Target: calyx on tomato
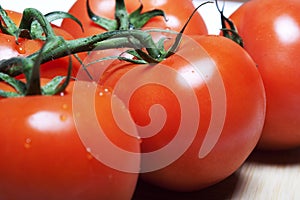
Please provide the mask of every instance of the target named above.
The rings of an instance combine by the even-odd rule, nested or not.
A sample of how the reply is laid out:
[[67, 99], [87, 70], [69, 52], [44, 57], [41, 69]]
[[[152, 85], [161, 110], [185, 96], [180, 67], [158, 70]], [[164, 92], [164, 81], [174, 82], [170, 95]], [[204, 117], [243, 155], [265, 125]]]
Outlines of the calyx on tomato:
[[[206, 1], [198, 6], [197, 7], [190, 16], [185, 24], [175, 39], [175, 41], [168, 50], [165, 50], [164, 43], [167, 38], [163, 38], [156, 43], [154, 43], [150, 34], [146, 34], [148, 31], [141, 32], [134, 30], [130, 30], [131, 33], [135, 32], [136, 35], [132, 38], [128, 38], [129, 45], [131, 44], [134, 50], [129, 50], [125, 52], [132, 55], [136, 59], [129, 59], [126, 57], [118, 57], [118, 59], [127, 61], [138, 64], [153, 63], [158, 63], [162, 61], [172, 55], [176, 50], [181, 42], [182, 36], [186, 28], [193, 16], [197, 11], [200, 7], [208, 3], [214, 3], [210, 1]], [[111, 45], [111, 41], [107, 40], [102, 42], [103, 47]], [[117, 4], [122, 4], [124, 7], [124, 1], [119, 1], [117, 0]], [[142, 9], [142, 4], [141, 7], [136, 11], [131, 14], [138, 12]], [[118, 10], [118, 5], [116, 7], [116, 13]], [[145, 52], [141, 49], [146, 49], [147, 52]], [[159, 31], [165, 31], [164, 29]], [[171, 32], [170, 30], [165, 32]], [[105, 43], [108, 42], [108, 45]], [[126, 30], [128, 29], [123, 29]], [[101, 49], [101, 44], [100, 47]]]
[[[54, 46], [62, 46], [66, 45], [63, 38], [55, 35], [50, 23], [46, 17], [36, 9], [28, 8], [24, 10], [22, 17], [21, 22], [19, 27], [10, 19], [5, 11], [0, 7], [0, 15], [1, 19], [0, 24], [0, 28], [2, 32], [12, 35], [16, 38], [16, 43], [18, 43], [18, 38], [21, 37], [32, 38], [36, 39], [37, 33], [41, 33], [39, 36], [45, 34], [44, 38], [38, 37], [38, 39], [45, 39], [46, 42], [40, 50], [36, 52], [36, 56], [32, 59], [25, 57], [14, 57], [7, 59], [0, 60], [0, 68], [3, 69], [0, 73], [0, 80], [2, 80], [9, 85], [14, 88], [15, 92], [0, 90], [0, 96], [5, 97], [13, 97], [31, 95], [53, 95], [62, 91], [66, 88], [71, 77], [72, 63], [71, 56], [69, 59], [69, 64], [67, 76], [57, 76], [47, 84], [41, 88], [40, 79], [40, 66], [42, 62], [44, 52], [48, 49]], [[73, 17], [63, 13], [56, 13], [54, 12], [48, 15], [54, 20], [60, 17]], [[23, 73], [25, 76], [26, 81], [24, 81], [11, 77]], [[65, 52], [70, 56], [70, 51], [66, 48]], [[39, 27], [42, 29], [40, 30], [32, 27]], [[5, 73], [6, 70], [9, 73]]]
[[96, 22], [95, 23], [109, 31], [118, 30], [126, 30], [142, 28], [151, 18], [158, 16], [163, 16], [166, 21], [165, 14], [162, 10], [156, 9], [142, 13], [143, 5], [142, 3], [139, 8], [133, 12], [132, 13], [128, 13], [125, 5], [124, 0], [116, 0], [115, 13], [115, 18], [114, 20], [95, 15], [89, 5], [89, 0], [86, 1], [87, 10], [88, 14], [92, 21]]
[[[71, 58], [70, 58], [68, 74], [66, 80], [62, 83], [65, 77], [56, 77], [46, 88], [41, 88], [40, 82], [39, 69], [40, 64], [44, 63], [51, 60], [77, 53], [87, 51], [107, 49], [122, 47], [134, 48], [134, 50], [129, 50], [128, 53], [132, 54], [137, 59], [129, 59], [122, 57], [117, 57], [121, 60], [125, 60], [135, 63], [158, 63], [170, 56], [175, 52], [179, 45], [184, 31], [191, 18], [202, 5], [213, 2], [207, 1], [198, 6], [194, 11], [183, 28], [177, 35], [175, 41], [168, 50], [165, 50], [164, 45], [164, 38], [156, 43], [153, 40], [151, 34], [146, 31], [138, 30], [121, 30], [111, 31], [89, 37], [66, 41], [62, 37], [56, 36], [49, 22], [44, 15], [37, 10], [30, 8], [24, 10], [23, 15], [19, 29], [12, 25], [13, 30], [23, 30], [24, 29], [30, 32], [32, 25], [36, 20], [43, 30], [46, 36], [46, 43], [41, 50], [24, 58], [17, 57], [9, 59], [0, 60], [0, 78], [15, 88], [16, 93], [0, 91], [0, 95], [7, 97], [13, 96], [36, 95], [42, 94], [47, 95], [51, 95], [56, 94], [64, 89], [67, 85], [70, 79], [71, 65]], [[26, 78], [26, 83], [25, 83], [12, 77], [24, 73]], [[3, 20], [6, 25], [1, 27], [6, 30], [12, 29], [6, 24], [11, 24], [8, 18], [7, 22]], [[7, 18], [3, 12], [1, 14], [1, 18]], [[17, 38], [19, 31], [13, 31]], [[148, 52], [143, 52], [144, 48]], [[120, 3], [124, 1], [116, 1]]]
[[58, 19], [69, 18], [76, 22], [82, 27], [82, 25], [80, 21], [72, 15], [68, 13], [60, 11], [51, 12], [45, 15], [44, 15], [39, 11], [35, 9], [31, 8], [24, 9], [22, 16], [23, 16], [19, 27], [9, 18], [5, 10], [0, 6], [0, 29], [3, 33], [8, 34], [13, 36], [17, 39], [21, 37], [29, 39], [37, 39], [46, 40], [48, 36], [53, 36], [54, 34], [53, 30], [50, 23]]
[[10, 75], [0, 72], [0, 80], [2, 80], [12, 87], [14, 88], [15, 92], [10, 91], [6, 91], [0, 90], [0, 96], [5, 97], [14, 97], [34, 95], [54, 95], [61, 92], [65, 90], [71, 78], [72, 60], [69, 56], [69, 63], [68, 72], [66, 76], [57, 76], [45, 85], [41, 87], [40, 78], [40, 67], [43, 51], [47, 47], [48, 43], [46, 43], [40, 51], [35, 61], [22, 57], [14, 57], [10, 59], [5, 60], [1, 63], [3, 66], [8, 65], [21, 68], [25, 76], [25, 82], [10, 76]]

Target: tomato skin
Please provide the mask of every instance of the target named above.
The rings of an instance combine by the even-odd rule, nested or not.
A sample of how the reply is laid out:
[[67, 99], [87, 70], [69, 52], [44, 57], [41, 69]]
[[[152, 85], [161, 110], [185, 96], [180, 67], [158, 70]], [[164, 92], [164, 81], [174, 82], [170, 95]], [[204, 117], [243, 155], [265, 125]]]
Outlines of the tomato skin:
[[[44, 43], [43, 41], [39, 40], [33, 40], [22, 38], [18, 38], [18, 44], [16, 44], [15, 38], [12, 36], [4, 34], [0, 32], [0, 59], [7, 59], [11, 57], [21, 56], [25, 57], [32, 54], [41, 49]], [[41, 76], [45, 78], [51, 78], [62, 75], [67, 75], [68, 68], [69, 64], [69, 57], [64, 57], [45, 63], [41, 65]], [[69, 40], [74, 39], [73, 36], [64, 30], [58, 27], [59, 26], [52, 25], [54, 31], [58, 36], [62, 36], [64, 39]], [[9, 17], [15, 22], [18, 27], [21, 21], [22, 14], [11, 10], [6, 10]], [[73, 58], [72, 61], [72, 76], [76, 76], [77, 72], [81, 65], [77, 60]], [[18, 78], [22, 78], [25, 76], [21, 76]]]
[[[37, 96], [5, 99], [1, 99], [0, 103], [1, 113], [0, 118], [1, 138], [0, 157], [3, 162], [0, 167], [1, 180], [0, 181], [0, 199], [40, 199], [51, 200], [55, 199], [59, 200], [72, 199], [80, 200], [109, 199], [130, 199], [134, 191], [138, 175], [139, 174], [122, 172], [101, 163], [91, 155], [80, 139], [75, 126], [72, 103], [72, 82], [64, 95], [52, 96]], [[95, 97], [95, 102], [97, 102], [97, 114], [104, 127], [111, 123], [112, 119], [109, 108], [111, 96], [108, 95], [104, 97]], [[109, 126], [111, 136], [118, 137], [118, 142], [131, 151], [139, 151], [139, 144], [138, 140], [123, 134], [116, 126]], [[131, 164], [139, 166], [139, 162]], [[86, 85], [89, 83], [82, 83]]]
[[[275, 150], [292, 148], [300, 146], [300, 119], [299, 115], [300, 109], [299, 105], [300, 99], [300, 92], [299, 94], [300, 84], [299, 80], [300, 74], [300, 59], [298, 53], [300, 46], [300, 16], [299, 12], [300, 6], [300, 2], [295, 0], [282, 1], [278, 0], [254, 0], [246, 3], [230, 16], [237, 28], [240, 35], [244, 39], [245, 48], [257, 64], [265, 85], [267, 100], [266, 122], [263, 131], [262, 137], [259, 143], [259, 148], [264, 149], [271, 149]], [[268, 12], [261, 12], [264, 10], [268, 10]]]
[[[246, 52], [239, 46], [228, 39], [220, 36], [193, 36], [194, 41], [207, 52], [207, 57], [201, 58], [190, 43], [183, 39], [178, 52], [160, 63], [176, 71], [184, 77], [189, 76], [192, 88], [196, 95], [200, 112], [200, 122], [195, 122], [193, 118], [188, 119], [192, 124], [199, 123], [197, 134], [189, 148], [183, 154], [180, 158], [164, 168], [141, 174], [142, 179], [161, 187], [177, 191], [192, 191], [207, 187], [224, 179], [234, 172], [239, 168], [255, 147], [260, 137], [264, 121], [266, 103], [263, 83], [254, 62]], [[164, 107], [167, 117], [166, 121], [162, 129], [155, 135], [149, 138], [143, 138], [144, 132], [140, 132], [142, 139], [142, 152], [152, 152], [163, 147], [172, 142], [180, 123], [181, 114], [179, 101], [169, 88], [151, 82], [136, 89], [130, 97], [129, 110], [135, 122], [142, 127], [150, 123], [149, 110], [152, 105], [158, 104]], [[224, 125], [220, 137], [210, 153], [203, 158], [198, 157], [199, 151], [210, 124], [213, 110], [212, 102], [217, 100], [210, 97], [209, 86], [203, 82], [203, 78], [194, 79], [193, 74], [187, 74], [191, 69], [191, 64], [184, 59], [194, 59], [195, 63], [202, 63], [207, 60], [214, 62], [221, 75], [226, 93], [226, 113]], [[110, 66], [100, 79], [101, 84], [106, 85], [115, 89], [119, 85], [124, 94], [130, 93], [132, 87], [131, 83], [117, 83], [132, 71], [142, 66], [117, 61]], [[154, 72], [160, 65], [141, 69], [134, 79], [136, 83], [145, 79], [154, 80], [158, 78], [171, 80], [172, 86], [184, 91], [182, 84], [176, 76]], [[209, 73], [205, 80], [211, 80], [214, 73]], [[178, 56], [184, 51], [189, 58]], [[120, 98], [126, 103], [127, 99], [119, 93]], [[215, 111], [218, 115], [222, 115], [222, 111]], [[212, 83], [213, 87], [217, 87], [217, 83]], [[203, 63], [199, 68], [206, 68]]]
[[[153, 28], [170, 29], [178, 32], [182, 29], [184, 25], [195, 8], [191, 0], [185, 0], [184, 2], [181, 0], [168, 0], [164, 1], [152, 0], [143, 0], [142, 3], [144, 7], [142, 12], [148, 11], [154, 9], [160, 9], [164, 11], [168, 20], [169, 21], [165, 21], [163, 17], [156, 17], [151, 20], [144, 26], [148, 28]], [[100, 27], [90, 20], [87, 13], [86, 8], [86, 0], [79, 0], [74, 3], [74, 5], [70, 8], [69, 12], [79, 19], [83, 23], [84, 32], [69, 19], [63, 20], [62, 24], [62, 28], [73, 34], [72, 35], [76, 38], [98, 34], [105, 31], [107, 31]], [[93, 12], [97, 15], [111, 19], [114, 19], [115, 7], [115, 0], [90, 0], [90, 6]], [[200, 14], [196, 13], [193, 18], [190, 22], [185, 31], [186, 34], [207, 34], [207, 29], [205, 23]], [[129, 13], [130, 13], [137, 9], [140, 5], [140, 0], [125, 0], [125, 4]]]

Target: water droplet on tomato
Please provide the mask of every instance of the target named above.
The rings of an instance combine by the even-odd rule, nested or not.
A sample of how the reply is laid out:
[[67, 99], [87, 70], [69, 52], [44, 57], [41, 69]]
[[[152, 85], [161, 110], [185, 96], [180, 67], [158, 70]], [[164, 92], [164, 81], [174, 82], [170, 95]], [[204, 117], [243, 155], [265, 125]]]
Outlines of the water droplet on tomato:
[[99, 96], [103, 96], [111, 93], [110, 89], [105, 87], [103, 87], [101, 86], [99, 90]]
[[25, 149], [29, 149], [31, 146], [32, 140], [30, 138], [26, 138], [25, 142], [24, 143], [24, 147]]
[[64, 92], [60, 92], [59, 96], [60, 95], [61, 96], [65, 96], [65, 93]]
[[93, 158], [92, 154], [91, 153], [91, 149], [90, 148], [86, 148], [87, 154], [87, 158], [88, 160], [92, 160]]
[[140, 143], [141, 145], [142, 141], [142, 138], [139, 136], [135, 137], [137, 138], [139, 144]]
[[66, 110], [68, 107], [68, 105], [67, 104], [63, 104], [62, 107], [62, 109]]
[[67, 116], [63, 114], [60, 115], [60, 120], [62, 121], [66, 121], [67, 120]]
[[162, 34], [167, 37], [171, 37], [171, 32], [170, 34], [171, 28], [169, 27], [165, 27], [165, 30], [164, 28], [165, 31], [162, 31]]
[[17, 43], [15, 48], [19, 54], [25, 54], [26, 52], [25, 47], [22, 43], [18, 43], [18, 45]]

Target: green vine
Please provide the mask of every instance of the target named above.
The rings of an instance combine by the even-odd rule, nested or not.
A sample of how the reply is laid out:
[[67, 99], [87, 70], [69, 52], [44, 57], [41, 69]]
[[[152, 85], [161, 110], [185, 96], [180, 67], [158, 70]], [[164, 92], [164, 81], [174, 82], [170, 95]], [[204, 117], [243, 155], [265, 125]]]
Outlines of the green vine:
[[[29, 8], [24, 10], [22, 20], [19, 28], [17, 28], [0, 6], [1, 24], [1, 28], [8, 33], [13, 34], [16, 38], [25, 36], [31, 39], [36, 29], [31, 28], [35, 22], [38, 24], [45, 36], [45, 43], [42, 49], [26, 57], [16, 57], [0, 60], [0, 78], [8, 84], [15, 88], [16, 93], [0, 91], [0, 96], [7, 96], [46, 95], [54, 95], [64, 90], [67, 86], [70, 80], [72, 61], [71, 56], [81, 52], [87, 52], [95, 50], [100, 50], [126, 47], [131, 49], [126, 52], [135, 56], [136, 59], [128, 59], [120, 56], [118, 59], [136, 63], [158, 63], [174, 54], [180, 44], [184, 30], [194, 14], [202, 5], [213, 2], [208, 1], [199, 5], [191, 15], [187, 22], [175, 39], [174, 44], [166, 51], [164, 47], [164, 39], [154, 43], [151, 33], [150, 35], [151, 30], [146, 31], [135, 29], [115, 30], [106, 32], [88, 37], [71, 40], [65, 40], [61, 37], [55, 34], [49, 21], [42, 13], [35, 9]], [[44, 87], [40, 86], [40, 65], [46, 62], [66, 56], [70, 56], [68, 73], [66, 77], [57, 77]], [[13, 77], [21, 74], [25, 74], [26, 82], [15, 79]], [[116, 0], [121, 9], [125, 8], [121, 0]], [[51, 19], [57, 19], [52, 16]], [[71, 17], [67, 15], [66, 17]]]

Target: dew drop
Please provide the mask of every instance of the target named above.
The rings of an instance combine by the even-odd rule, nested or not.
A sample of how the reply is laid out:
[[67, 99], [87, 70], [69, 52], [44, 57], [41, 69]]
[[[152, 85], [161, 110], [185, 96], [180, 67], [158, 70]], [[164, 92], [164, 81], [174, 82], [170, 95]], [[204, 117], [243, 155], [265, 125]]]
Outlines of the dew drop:
[[24, 143], [24, 147], [25, 149], [29, 149], [31, 146], [32, 140], [30, 138], [26, 138], [25, 142]]
[[91, 153], [91, 149], [90, 148], [86, 148], [87, 154], [88, 155], [86, 155], [88, 160], [92, 160], [93, 158], [93, 157]]
[[19, 54], [25, 54], [26, 52], [24, 45], [21, 44], [23, 43], [19, 43], [18, 45], [17, 43], [15, 48]]
[[68, 105], [67, 104], [63, 104], [62, 107], [62, 109], [66, 110], [68, 107]]
[[101, 87], [100, 86], [99, 96], [103, 96], [109, 94], [110, 94], [110, 89], [109, 88]]
[[104, 92], [107, 93], [109, 92], [109, 89], [108, 88], [104, 88]]
[[137, 138], [139, 144], [143, 143], [142, 142], [142, 138], [139, 136], [135, 137]]
[[165, 29], [165, 31], [162, 32], [163, 35], [167, 37], [171, 37], [171, 32], [170, 34], [171, 28], [169, 27], [165, 27], [164, 31]]
[[60, 115], [60, 120], [62, 121], [66, 121], [67, 120], [67, 116], [63, 114]]

